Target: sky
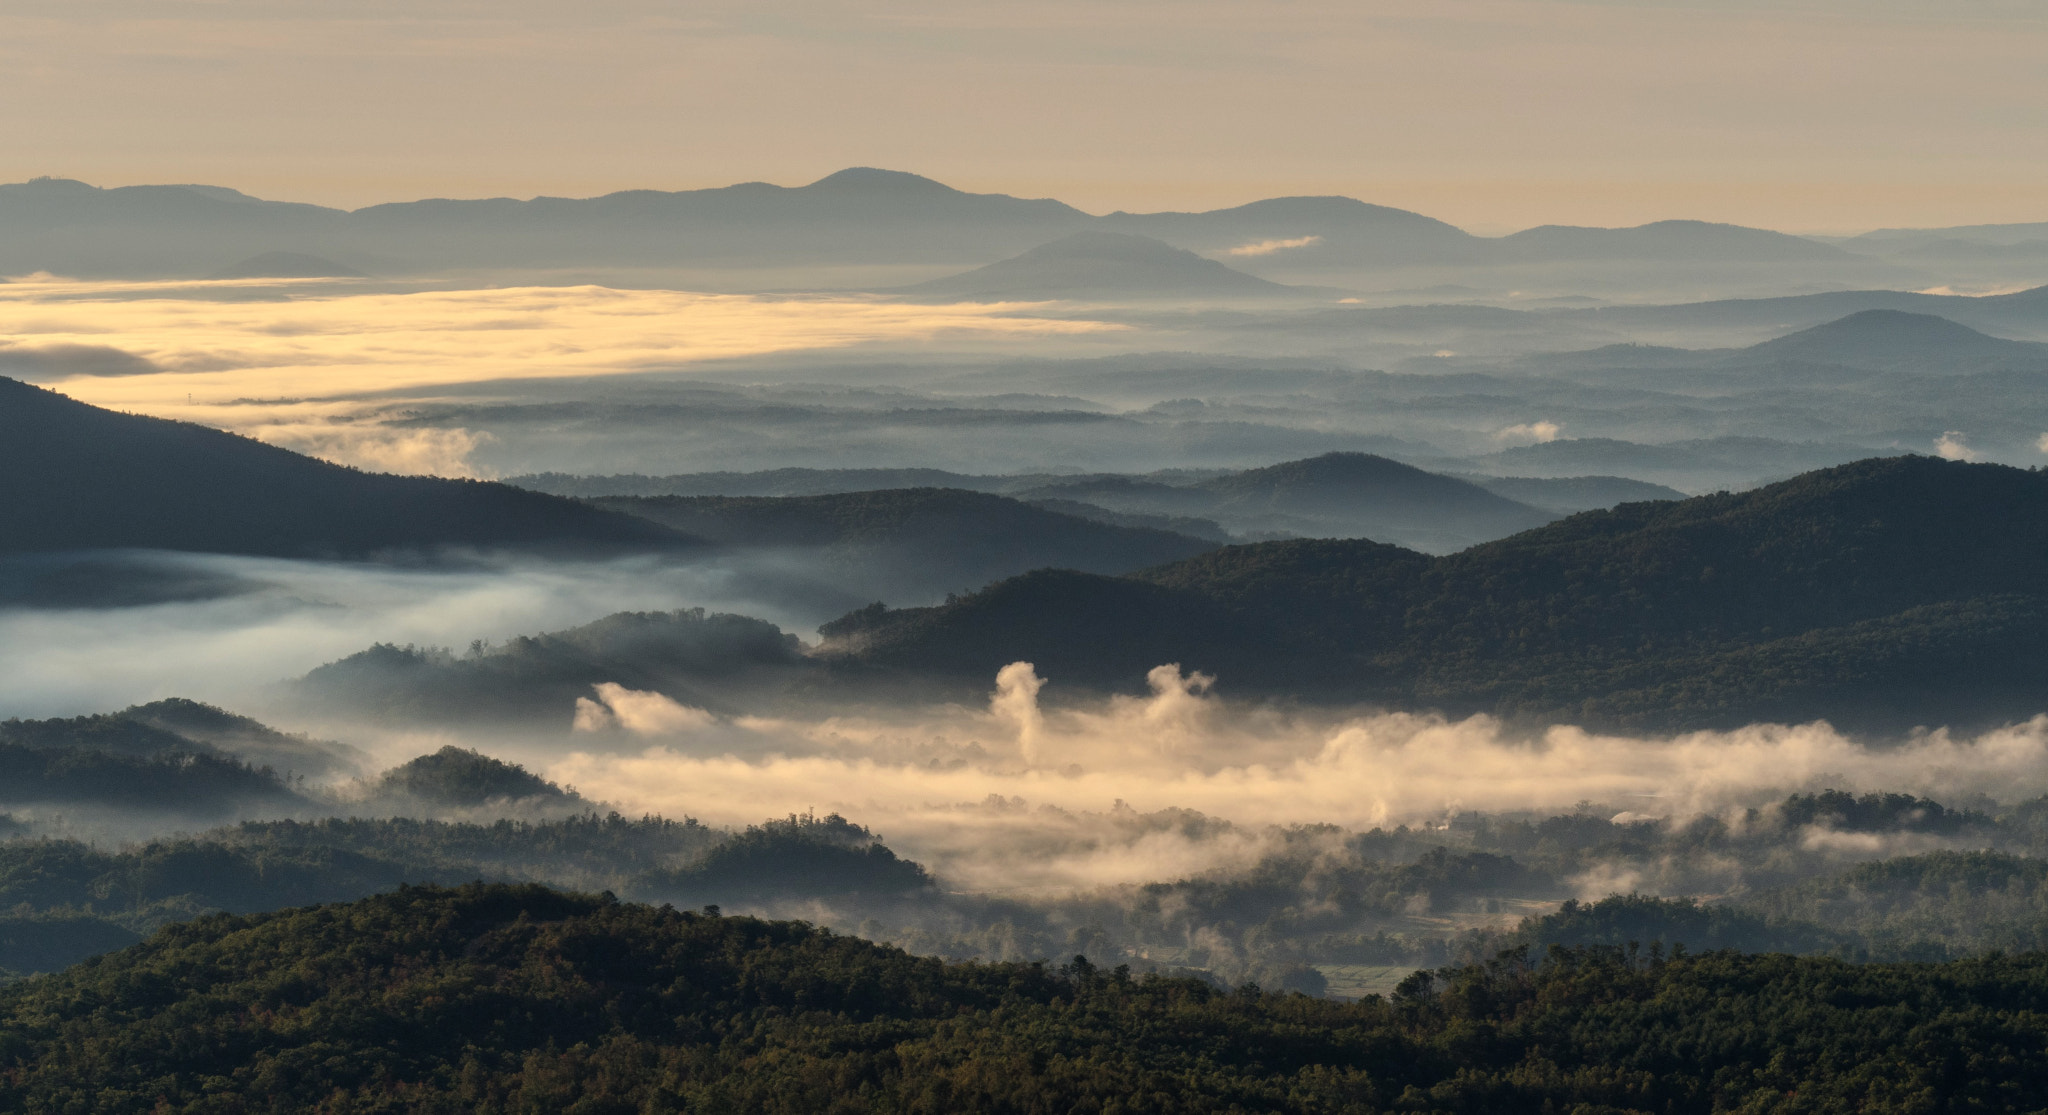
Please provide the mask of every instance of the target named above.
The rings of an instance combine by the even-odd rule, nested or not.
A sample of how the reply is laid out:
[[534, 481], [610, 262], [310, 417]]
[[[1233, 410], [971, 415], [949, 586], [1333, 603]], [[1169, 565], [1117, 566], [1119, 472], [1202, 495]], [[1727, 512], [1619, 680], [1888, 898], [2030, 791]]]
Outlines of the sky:
[[1425, 212], [1487, 234], [1543, 223], [1624, 224], [1683, 216], [1810, 232], [2048, 219], [2048, 5], [2035, 0], [1265, 0], [981, 0], [970, 4], [881, 0], [7, 0], [0, 20], [0, 181], [52, 174], [108, 185], [202, 181], [274, 198], [350, 206], [429, 196], [586, 196], [624, 188], [693, 188], [759, 179], [795, 185], [854, 164], [915, 171], [966, 189], [1061, 198], [1092, 211], [1214, 208], [1272, 195], [1338, 193]]

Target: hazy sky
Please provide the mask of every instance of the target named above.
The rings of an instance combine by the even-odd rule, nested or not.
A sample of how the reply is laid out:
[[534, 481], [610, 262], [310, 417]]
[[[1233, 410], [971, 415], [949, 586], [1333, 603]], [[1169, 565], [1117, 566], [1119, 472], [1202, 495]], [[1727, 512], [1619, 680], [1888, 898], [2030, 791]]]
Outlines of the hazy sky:
[[1779, 3], [1525, 0], [983, 0], [973, 3], [799, 0], [10, 0], [0, 7], [0, 180], [56, 173], [105, 185], [192, 180], [237, 186], [264, 196], [350, 205], [431, 195], [586, 195], [626, 187], [686, 188], [757, 178], [797, 185], [849, 164], [915, 170], [966, 188], [1061, 197], [1092, 210], [1212, 207], [1284, 193], [1343, 193], [1428, 212], [1485, 232], [1547, 222], [1621, 224], [1682, 214], [1803, 230], [2048, 219], [2048, 4], [2038, 0], [1793, 0]]

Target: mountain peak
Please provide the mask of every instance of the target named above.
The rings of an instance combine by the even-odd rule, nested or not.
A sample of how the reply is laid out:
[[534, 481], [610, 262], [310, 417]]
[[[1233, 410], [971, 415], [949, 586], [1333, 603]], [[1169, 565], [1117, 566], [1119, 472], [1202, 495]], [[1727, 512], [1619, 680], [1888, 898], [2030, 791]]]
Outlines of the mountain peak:
[[976, 270], [906, 288], [917, 293], [985, 300], [1035, 300], [1070, 298], [1275, 296], [1293, 293], [1291, 288], [1263, 280], [1181, 248], [1141, 235], [1090, 230], [1075, 233]]
[[1872, 370], [1946, 372], [1973, 372], [1993, 368], [2048, 367], [2048, 345], [1996, 338], [1942, 316], [1889, 309], [1869, 309], [1767, 341], [1741, 351], [1734, 359], [1747, 363], [1759, 361], [1819, 363]]
[[900, 193], [909, 192], [955, 194], [962, 192], [935, 180], [913, 173], [869, 167], [851, 167], [836, 172], [800, 188], [808, 190], [843, 192], [885, 192]]

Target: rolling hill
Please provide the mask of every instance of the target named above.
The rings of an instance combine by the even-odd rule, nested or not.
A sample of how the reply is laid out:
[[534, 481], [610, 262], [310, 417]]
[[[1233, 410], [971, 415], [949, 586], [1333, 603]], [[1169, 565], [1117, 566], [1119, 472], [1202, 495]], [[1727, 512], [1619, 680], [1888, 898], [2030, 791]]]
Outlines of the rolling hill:
[[1017, 492], [1018, 498], [1075, 500], [1123, 512], [1208, 517], [1240, 535], [1374, 538], [1433, 552], [1448, 552], [1540, 525], [1556, 516], [1464, 480], [1425, 471], [1371, 454], [1341, 452], [1237, 472], [1189, 484], [1169, 484], [1135, 477], [1102, 476], [1052, 482]]
[[1493, 242], [1492, 251], [1497, 257], [1519, 261], [1552, 263], [1585, 260], [1688, 260], [1696, 262], [1804, 262], [1849, 260], [1850, 254], [1830, 245], [1782, 233], [1727, 224], [1687, 220], [1667, 220], [1629, 228], [1595, 228], [1571, 226], [1541, 226], [1517, 232]]
[[1101, 689], [1135, 685], [1149, 667], [1171, 661], [1217, 674], [1227, 689], [1591, 723], [1626, 728], [1686, 728], [1817, 717], [1886, 731], [1923, 723], [1983, 724], [2042, 712], [2038, 679], [2048, 662], [2048, 473], [1902, 456], [1862, 461], [1746, 492], [1593, 511], [1441, 558], [1365, 541], [1293, 541], [1229, 547], [1127, 578], [1039, 574], [1000, 583], [944, 607], [851, 615], [826, 628], [850, 662], [984, 680], [1006, 662], [1028, 657], [1054, 682]]
[[1237, 271], [1221, 263], [1149, 237], [1117, 232], [1085, 231], [1034, 248], [1018, 256], [960, 274], [905, 287], [902, 292], [919, 297], [982, 301], [1253, 298], [1300, 296], [1302, 292]]
[[1800, 363], [1834, 365], [1872, 371], [1956, 374], [1993, 370], [2036, 369], [2048, 371], [2048, 344], [2014, 341], [1994, 337], [1940, 316], [1887, 309], [1868, 309], [1741, 350], [1727, 357], [1729, 363]]
[[0, 553], [139, 548], [301, 557], [364, 556], [383, 551], [463, 546], [598, 549], [674, 547], [688, 541], [653, 523], [556, 497], [494, 483], [363, 473], [207, 427], [103, 410], [14, 380], [0, 378], [0, 505], [6, 518]]
[[476, 646], [462, 656], [444, 648], [378, 644], [315, 669], [291, 684], [292, 695], [309, 706], [356, 718], [436, 724], [464, 722], [511, 728], [540, 724], [567, 729], [579, 698], [589, 697], [597, 683], [615, 683], [637, 691], [659, 691], [690, 706], [722, 712], [740, 711], [749, 698], [776, 690], [808, 666], [794, 637], [760, 619], [691, 609], [677, 612], [618, 613], [572, 629], [518, 637], [500, 644]]
[[1269, 256], [1309, 266], [1358, 265], [1396, 266], [1419, 263], [1471, 262], [1483, 256], [1486, 242], [1447, 223], [1420, 214], [1342, 197], [1276, 197], [1226, 209], [1202, 212], [1112, 213], [1099, 220], [1104, 227], [1154, 237], [1204, 253], [1232, 253], [1249, 260]]
[[1623, 503], [1683, 499], [1687, 494], [1671, 487], [1612, 475], [1537, 478], [1493, 477], [1463, 477], [1491, 492], [1530, 506], [1566, 515], [1582, 511], [1612, 507]]
[[2048, 324], [2048, 285], [2010, 293], [1978, 297], [1889, 290], [1850, 290], [1766, 298], [1726, 299], [1665, 305], [1624, 305], [1550, 311], [1558, 317], [1611, 329], [1624, 334], [1683, 330], [1709, 332], [1744, 329], [1783, 332], [1820, 325], [1868, 310], [1889, 310], [1937, 316], [1981, 330], [2004, 331], [2039, 330]]
[[589, 501], [596, 506], [644, 518], [692, 537], [734, 548], [791, 550], [816, 556], [822, 566], [820, 575], [864, 599], [931, 601], [1039, 567], [1061, 567], [1099, 573], [1120, 573], [1180, 559], [1213, 548], [1214, 542], [1162, 530], [1121, 526], [1040, 508], [1000, 495], [941, 488], [917, 488], [784, 497], [694, 497], [600, 498]]

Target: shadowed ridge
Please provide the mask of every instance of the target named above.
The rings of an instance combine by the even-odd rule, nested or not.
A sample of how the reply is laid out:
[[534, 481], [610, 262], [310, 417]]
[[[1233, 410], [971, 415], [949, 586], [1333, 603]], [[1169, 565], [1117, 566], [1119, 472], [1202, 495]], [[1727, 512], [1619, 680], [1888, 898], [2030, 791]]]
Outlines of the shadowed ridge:
[[1233, 546], [1122, 579], [1037, 574], [1000, 583], [945, 607], [846, 617], [837, 633], [853, 659], [943, 673], [987, 671], [1015, 647], [1059, 683], [1123, 688], [1152, 666], [1175, 661], [1214, 671], [1232, 688], [1327, 701], [1371, 701], [1622, 727], [1687, 729], [1825, 716], [1843, 725], [1981, 724], [2037, 714], [2048, 655], [2048, 473], [1919, 457], [1863, 460], [1744, 493], [1639, 503], [1585, 513], [1436, 559], [1365, 541], [1292, 541]]
[[114, 548], [145, 548], [287, 556], [360, 556], [384, 550], [468, 546], [643, 548], [679, 545], [689, 540], [657, 525], [569, 500], [489, 482], [365, 473], [200, 425], [107, 411], [13, 380], [0, 377], [0, 501], [11, 521], [0, 539], [2, 553]]

